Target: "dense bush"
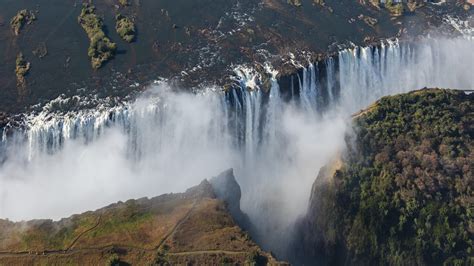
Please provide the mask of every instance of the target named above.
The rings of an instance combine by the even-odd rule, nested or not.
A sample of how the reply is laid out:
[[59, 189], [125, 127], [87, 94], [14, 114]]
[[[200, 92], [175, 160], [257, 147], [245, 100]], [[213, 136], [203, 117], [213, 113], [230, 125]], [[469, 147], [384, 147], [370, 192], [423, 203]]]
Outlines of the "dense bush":
[[11, 28], [15, 34], [15, 35], [19, 35], [20, 34], [20, 30], [26, 25], [24, 24], [30, 24], [37, 19], [34, 13], [25, 9], [22, 10], [18, 11], [18, 13], [12, 18], [10, 22]]
[[21, 88], [26, 86], [26, 81], [25, 77], [28, 73], [31, 67], [31, 65], [24, 57], [22, 53], [19, 53], [17, 56], [15, 63], [16, 63], [15, 72], [17, 79], [17, 86]]
[[474, 265], [474, 188], [474, 152], [473, 148], [474, 126], [474, 95], [467, 95], [462, 92], [443, 90], [422, 90], [416, 92], [383, 98], [369, 111], [355, 119], [355, 136], [348, 137], [349, 152], [342, 169], [337, 172], [335, 177], [340, 185], [336, 195], [338, 220], [338, 229], [342, 234], [351, 257], [356, 261], [376, 261], [382, 264], [423, 264]]
[[116, 17], [116, 30], [120, 37], [124, 40], [128, 42], [132, 42], [134, 40], [135, 36], [135, 26], [132, 20], [120, 14], [119, 13]]
[[105, 62], [109, 60], [114, 56], [116, 49], [116, 44], [111, 41], [105, 34], [103, 30], [103, 24], [102, 20], [95, 12], [95, 6], [85, 3], [83, 6], [80, 16], [78, 18], [78, 22], [86, 32], [90, 40], [90, 45], [88, 51], [88, 55], [91, 59], [92, 67], [96, 69], [100, 68]]

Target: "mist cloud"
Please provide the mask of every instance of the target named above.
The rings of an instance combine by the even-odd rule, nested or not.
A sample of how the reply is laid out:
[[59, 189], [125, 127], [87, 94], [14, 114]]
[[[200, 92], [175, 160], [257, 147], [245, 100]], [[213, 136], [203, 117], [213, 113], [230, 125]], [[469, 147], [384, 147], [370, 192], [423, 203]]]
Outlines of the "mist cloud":
[[[60, 149], [52, 151], [42, 148], [50, 140], [51, 128], [40, 124], [48, 122], [42, 118], [34, 124], [40, 129], [27, 140], [9, 143], [7, 153], [8, 160], [0, 167], [0, 217], [16, 220], [39, 218], [59, 218], [104, 206], [117, 201], [182, 191], [229, 168], [234, 168], [237, 180], [242, 188], [241, 206], [259, 230], [264, 247], [282, 251], [293, 222], [306, 211], [312, 184], [320, 168], [344, 148], [344, 135], [349, 127], [350, 115], [382, 96], [416, 89], [426, 86], [437, 86], [472, 89], [474, 85], [472, 71], [474, 67], [474, 41], [461, 39], [430, 39], [414, 45], [394, 44], [377, 49], [367, 48], [343, 51], [339, 55], [339, 70], [333, 72], [340, 86], [332, 92], [340, 97], [330, 102], [326, 113], [317, 113], [315, 108], [304, 108], [297, 99], [286, 103], [279, 98], [278, 84], [273, 80], [270, 101], [263, 108], [261, 90], [241, 91], [242, 102], [233, 105], [220, 91], [210, 88], [199, 93], [178, 92], [165, 84], [153, 86], [147, 93], [129, 105], [122, 115], [127, 117], [126, 121], [119, 120], [104, 128], [91, 142], [80, 135], [74, 138], [64, 138]], [[73, 125], [84, 127], [85, 131], [97, 131], [97, 124], [86, 124], [81, 122]], [[313, 86], [316, 80], [305, 80], [302, 85], [307, 89], [319, 90], [320, 86]], [[235, 130], [244, 124], [248, 130], [240, 133]], [[300, 98], [318, 94], [311, 90], [307, 95], [300, 94]]]

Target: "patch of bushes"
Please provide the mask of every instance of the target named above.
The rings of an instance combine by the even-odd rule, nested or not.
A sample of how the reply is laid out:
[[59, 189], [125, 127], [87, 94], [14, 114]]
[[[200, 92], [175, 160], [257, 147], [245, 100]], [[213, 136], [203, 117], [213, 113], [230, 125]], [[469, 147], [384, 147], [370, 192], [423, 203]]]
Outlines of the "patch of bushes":
[[26, 61], [22, 53], [20, 53], [17, 55], [16, 62], [15, 72], [17, 79], [17, 86], [22, 87], [24, 87], [26, 84], [25, 76], [26, 76], [30, 69], [31, 65], [28, 61]]
[[252, 250], [247, 256], [247, 258], [245, 262], [245, 265], [253, 266], [262, 265], [267, 265], [268, 263], [268, 259], [264, 256], [263, 256], [256, 250]]
[[24, 27], [25, 24], [30, 24], [37, 19], [34, 13], [25, 9], [24, 9], [22, 10], [21, 10], [12, 18], [10, 22], [11, 28], [15, 34], [15, 35], [19, 35], [20, 34], [20, 30]]
[[224, 257], [221, 258], [221, 264], [224, 265], [232, 265], [233, 261], [232, 258], [224, 256]]
[[302, 4], [301, 0], [287, 0], [287, 3], [294, 6], [298, 7], [302, 6]]
[[116, 30], [120, 37], [124, 40], [128, 42], [132, 42], [135, 38], [135, 27], [134, 23], [131, 19], [120, 14], [119, 13], [116, 17]]
[[79, 23], [86, 32], [90, 41], [90, 45], [88, 51], [88, 55], [91, 59], [92, 67], [96, 69], [100, 68], [103, 64], [109, 60], [114, 56], [116, 49], [116, 44], [109, 39], [105, 34], [103, 30], [103, 20], [94, 12], [96, 11], [94, 6], [90, 4], [84, 3], [81, 12], [80, 16], [78, 18]]
[[107, 259], [106, 266], [117, 266], [121, 264], [121, 262], [119, 256], [117, 254], [113, 254]]
[[385, 7], [393, 16], [400, 16], [402, 15], [404, 10], [403, 5], [400, 1], [400, 3], [393, 3], [393, 1], [391, 0], [386, 0]]
[[165, 245], [164, 244], [163, 248], [159, 249], [157, 253], [154, 261], [152, 265], [162, 266], [166, 265], [170, 265], [169, 259], [167, 255], [167, 254], [169, 250], [169, 246]]
[[129, 4], [128, 0], [118, 0], [119, 4], [124, 7], [129, 5]]

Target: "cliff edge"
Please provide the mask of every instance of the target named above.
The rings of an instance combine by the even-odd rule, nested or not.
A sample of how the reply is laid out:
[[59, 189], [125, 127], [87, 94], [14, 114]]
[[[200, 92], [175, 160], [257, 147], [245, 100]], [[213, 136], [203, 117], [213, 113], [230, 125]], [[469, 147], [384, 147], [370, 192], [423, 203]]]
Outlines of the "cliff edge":
[[[185, 193], [167, 194], [149, 199], [145, 198], [116, 203], [95, 211], [90, 211], [57, 221], [47, 220], [37, 220], [22, 222], [13, 222], [6, 220], [0, 220], [0, 265], [41, 265], [45, 264], [64, 265], [118, 265], [174, 265], [178, 264], [195, 265], [215, 265], [224, 263], [258, 265], [280, 265], [270, 254], [263, 251], [250, 239], [249, 235], [238, 226], [231, 214], [232, 211], [239, 211], [240, 193], [232, 196], [236, 203], [226, 202], [228, 194], [221, 194], [222, 190], [214, 188], [209, 181], [205, 180], [197, 186], [188, 189]], [[212, 178], [213, 182], [223, 185], [229, 190], [241, 191], [232, 174], [232, 179], [221, 177]]]
[[340, 164], [331, 164], [321, 170], [313, 188], [308, 215], [298, 223], [299, 234], [295, 246], [298, 250], [295, 255], [301, 263], [313, 263], [318, 260], [322, 265], [332, 264], [371, 265], [375, 264], [390, 265], [470, 265], [474, 264], [474, 215], [472, 211], [474, 200], [474, 142], [474, 95], [459, 91], [436, 89], [425, 89], [383, 98], [369, 108], [354, 116], [354, 134], [347, 136], [347, 151]]

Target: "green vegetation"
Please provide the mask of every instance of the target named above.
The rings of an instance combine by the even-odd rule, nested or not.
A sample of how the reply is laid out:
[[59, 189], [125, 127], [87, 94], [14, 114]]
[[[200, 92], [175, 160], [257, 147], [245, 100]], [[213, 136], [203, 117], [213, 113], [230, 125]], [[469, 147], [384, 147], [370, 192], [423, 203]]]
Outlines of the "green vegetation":
[[325, 4], [324, 0], [313, 0], [313, 3], [318, 5], [325, 6]]
[[36, 18], [35, 14], [31, 11], [29, 11], [25, 9], [21, 10], [11, 19], [10, 24], [12, 29], [16, 36], [20, 34], [20, 30], [24, 27], [25, 24], [31, 24]]
[[77, 235], [79, 233], [85, 231], [89, 228], [93, 227], [97, 222], [97, 217], [88, 214], [81, 217], [77, 216], [73, 218], [69, 221], [67, 226], [63, 226], [58, 230], [56, 230], [57, 226], [50, 220], [44, 221], [35, 226], [31, 226], [30, 229], [25, 231], [20, 234], [21, 246], [23, 250], [32, 250], [44, 248], [50, 249], [63, 250], [67, 249]]
[[225, 256], [221, 258], [221, 264], [224, 265], [232, 265], [233, 261], [232, 258], [230, 258]]
[[474, 159], [473, 139], [474, 133], [474, 95], [456, 91], [444, 90], [423, 90], [405, 94], [383, 98], [368, 111], [355, 118], [356, 136], [348, 138], [349, 152], [342, 168], [335, 173], [334, 182], [337, 186], [335, 201], [336, 208], [327, 211], [335, 212], [335, 227], [346, 246], [350, 259], [358, 263], [389, 265], [432, 265], [436, 264], [457, 265], [474, 265]]
[[227, 210], [224, 202], [215, 198], [211, 185], [208, 181], [203, 181], [200, 185], [189, 189], [186, 193], [168, 194], [150, 199], [145, 198], [112, 204], [104, 208], [76, 215], [55, 222], [51, 220], [37, 220], [16, 223], [0, 219], [0, 252], [9, 256], [0, 256], [0, 265], [68, 265], [73, 264], [88, 265], [185, 265], [192, 263], [196, 265], [220, 265], [222, 261], [242, 265], [248, 260], [254, 261], [259, 265], [259, 261], [274, 262], [272, 256], [261, 251], [234, 222]]
[[158, 266], [166, 265], [170, 265], [169, 259], [167, 255], [167, 254], [169, 250], [169, 246], [165, 245], [164, 245], [162, 249], [159, 249], [152, 265], [160, 265]]
[[387, 0], [385, 4], [385, 8], [394, 16], [400, 16], [402, 15], [404, 10], [403, 5], [402, 3], [393, 3], [393, 1], [391, 0]]
[[380, 8], [380, 4], [381, 4], [380, 0], [369, 0], [369, 4], [370, 3], [374, 6], [378, 8]]
[[268, 261], [268, 259], [264, 256], [261, 255], [258, 250], [252, 250], [247, 256], [247, 258], [245, 262], [245, 265], [253, 266], [258, 265], [267, 265]]
[[119, 4], [124, 7], [129, 5], [129, 4], [128, 0], [118, 0]]
[[116, 44], [111, 41], [105, 34], [103, 30], [103, 24], [102, 19], [94, 12], [96, 11], [94, 6], [90, 4], [84, 3], [80, 16], [78, 18], [79, 23], [86, 32], [90, 40], [90, 45], [88, 51], [88, 55], [91, 59], [92, 67], [96, 69], [100, 68], [105, 62], [113, 58], [114, 54], [116, 50]]
[[298, 7], [302, 6], [302, 4], [301, 0], [287, 0], [287, 3], [294, 6]]
[[104, 214], [102, 220], [101, 225], [97, 228], [91, 234], [93, 238], [104, 236], [114, 233], [122, 233], [127, 234], [127, 232], [135, 231], [139, 231], [141, 226], [145, 223], [153, 219], [153, 214], [150, 212], [141, 210], [135, 201], [127, 201], [124, 207], [118, 209], [114, 212], [109, 214]]
[[407, 3], [407, 7], [409, 12], [415, 12], [416, 8], [417, 10], [418, 4], [415, 0], [413, 0], [409, 1], [411, 0], [409, 0]]
[[111, 266], [120, 265], [121, 262], [119, 256], [117, 254], [113, 254], [107, 259], [106, 266]]
[[16, 65], [15, 72], [17, 79], [17, 85], [21, 87], [26, 85], [26, 82], [25, 77], [29, 71], [31, 66], [31, 64], [25, 60], [25, 59], [22, 53], [19, 53], [17, 56], [16, 61]]
[[135, 26], [133, 21], [127, 17], [124, 16], [120, 14], [119, 13], [116, 17], [116, 30], [120, 37], [124, 40], [128, 42], [132, 42], [135, 38]]

